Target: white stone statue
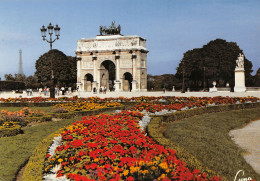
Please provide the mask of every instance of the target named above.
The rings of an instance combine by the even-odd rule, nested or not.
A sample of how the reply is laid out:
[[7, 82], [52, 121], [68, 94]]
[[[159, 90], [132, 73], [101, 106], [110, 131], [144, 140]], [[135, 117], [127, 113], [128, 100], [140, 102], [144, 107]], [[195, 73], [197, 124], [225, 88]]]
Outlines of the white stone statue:
[[239, 55], [236, 61], [236, 69], [244, 69], [244, 55], [240, 53], [239, 54]]

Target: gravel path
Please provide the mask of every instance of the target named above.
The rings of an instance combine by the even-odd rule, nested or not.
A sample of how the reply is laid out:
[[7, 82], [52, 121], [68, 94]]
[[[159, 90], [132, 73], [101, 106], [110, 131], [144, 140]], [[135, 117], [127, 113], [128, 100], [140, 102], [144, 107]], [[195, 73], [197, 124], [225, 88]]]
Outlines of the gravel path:
[[230, 131], [229, 135], [232, 137], [232, 140], [243, 149], [247, 152], [243, 155], [245, 159], [253, 168], [259, 175], [260, 173], [260, 120], [257, 121], [253, 121], [243, 128], [235, 130]]
[[[73, 94], [64, 96], [69, 97], [75, 96], [82, 97], [91, 97], [96, 96], [101, 98], [110, 97], [120, 97], [118, 96], [128, 97], [151, 96], [173, 96], [188, 97], [192, 96], [197, 97], [211, 97], [220, 96], [227, 97], [225, 96], [234, 97], [244, 97], [251, 96], [260, 98], [260, 91], [258, 92], [243, 92], [239, 93], [231, 92], [184, 92], [186, 93], [177, 92], [167, 91], [164, 93], [161, 91], [150, 91], [146, 92], [108, 92], [105, 94], [98, 94], [100, 93], [95, 94], [90, 92], [74, 92]], [[39, 92], [35, 92], [34, 91], [33, 96], [27, 96], [27, 94], [26, 93], [22, 94], [18, 94], [10, 92], [1, 92], [0, 90], [0, 98], [13, 98], [21, 96], [22, 97], [35, 97], [39, 96], [46, 97], [50, 97], [48, 96], [44, 96], [43, 94], [39, 94]], [[61, 95], [59, 96], [55, 96], [58, 97], [65, 97]]]

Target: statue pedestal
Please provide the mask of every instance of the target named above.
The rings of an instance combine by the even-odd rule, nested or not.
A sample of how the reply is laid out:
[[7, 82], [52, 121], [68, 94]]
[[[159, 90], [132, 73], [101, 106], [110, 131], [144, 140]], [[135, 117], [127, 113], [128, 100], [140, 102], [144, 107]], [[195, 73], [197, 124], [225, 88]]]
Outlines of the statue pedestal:
[[236, 68], [235, 71], [235, 83], [234, 92], [244, 92], [246, 91], [245, 82], [245, 73], [244, 68]]
[[120, 81], [116, 81], [114, 82], [115, 84], [115, 92], [117, 92], [121, 91], [120, 88], [120, 83], [121, 85]]
[[132, 82], [132, 92], [137, 92], [138, 91], [137, 88], [137, 82], [138, 81], [134, 80]]

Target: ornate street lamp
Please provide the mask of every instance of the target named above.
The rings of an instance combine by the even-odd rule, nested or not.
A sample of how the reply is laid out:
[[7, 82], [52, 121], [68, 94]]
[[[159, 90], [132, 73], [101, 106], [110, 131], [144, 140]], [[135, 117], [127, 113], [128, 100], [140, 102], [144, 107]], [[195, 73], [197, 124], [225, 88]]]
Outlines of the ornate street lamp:
[[183, 74], [182, 79], [183, 79], [182, 82], [182, 89], [181, 93], [185, 93], [185, 70], [184, 65], [185, 67], [184, 63], [184, 59], [183, 58], [181, 62], [182, 64], [182, 76]]
[[[47, 30], [43, 24], [42, 28], [41, 29], [40, 28], [41, 32], [43, 40], [44, 41], [48, 42], [50, 45], [50, 50], [52, 50], [52, 43], [56, 42], [55, 41], [59, 39], [60, 33], [60, 28], [57, 24], [54, 28], [51, 23], [47, 26]], [[50, 94], [50, 98], [55, 98], [54, 85], [54, 75], [53, 66], [53, 62], [52, 58], [53, 60], [52, 56], [50, 59], [51, 67], [51, 81]], [[48, 29], [48, 33], [50, 36], [50, 40], [46, 39], [46, 33]], [[52, 38], [53, 30], [54, 30], [56, 38], [53, 41]]]

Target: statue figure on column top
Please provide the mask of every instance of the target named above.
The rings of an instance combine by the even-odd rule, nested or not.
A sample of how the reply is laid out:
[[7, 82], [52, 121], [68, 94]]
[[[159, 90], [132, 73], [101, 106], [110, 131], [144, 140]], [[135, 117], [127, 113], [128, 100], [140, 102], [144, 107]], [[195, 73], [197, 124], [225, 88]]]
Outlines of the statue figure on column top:
[[236, 69], [244, 69], [244, 55], [240, 53], [239, 54], [239, 55], [236, 61]]

